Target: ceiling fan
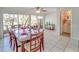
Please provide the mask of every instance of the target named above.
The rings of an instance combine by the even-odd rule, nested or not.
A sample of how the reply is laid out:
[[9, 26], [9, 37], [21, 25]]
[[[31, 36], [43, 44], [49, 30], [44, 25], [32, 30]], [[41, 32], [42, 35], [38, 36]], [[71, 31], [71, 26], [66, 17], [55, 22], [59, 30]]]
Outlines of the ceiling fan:
[[36, 7], [33, 9], [37, 12], [35, 13], [47, 12], [47, 10], [45, 8], [41, 7]]

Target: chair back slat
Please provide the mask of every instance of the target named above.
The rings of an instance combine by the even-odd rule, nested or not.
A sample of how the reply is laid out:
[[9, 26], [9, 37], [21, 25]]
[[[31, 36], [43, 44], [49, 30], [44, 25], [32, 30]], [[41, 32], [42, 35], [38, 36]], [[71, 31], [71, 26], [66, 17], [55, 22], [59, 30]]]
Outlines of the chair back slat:
[[40, 33], [32, 34], [31, 33], [30, 42], [30, 51], [34, 52], [38, 50], [42, 51], [41, 50], [41, 33], [39, 32]]

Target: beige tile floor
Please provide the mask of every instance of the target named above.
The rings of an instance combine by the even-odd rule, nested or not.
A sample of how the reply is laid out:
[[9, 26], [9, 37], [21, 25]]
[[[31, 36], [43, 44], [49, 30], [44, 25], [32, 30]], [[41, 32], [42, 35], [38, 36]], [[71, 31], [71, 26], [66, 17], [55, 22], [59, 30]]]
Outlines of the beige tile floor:
[[54, 31], [51, 31], [45, 30], [45, 36], [44, 34], [45, 38], [44, 40], [45, 40], [44, 44], [45, 42], [45, 50], [43, 51], [48, 52], [78, 52], [78, 44], [77, 46], [78, 41], [76, 40], [70, 39], [69, 37], [61, 36], [56, 35]]
[[[55, 33], [55, 31], [47, 30], [45, 30], [44, 33], [44, 42], [45, 48], [44, 52], [78, 52], [78, 41], [73, 39], [71, 39], [68, 37], [60, 36]], [[9, 40], [5, 39], [3, 44], [1, 44], [1, 41], [0, 44], [0, 48], [1, 46], [2, 45], [4, 46], [2, 47], [4, 48], [0, 49], [0, 51], [8, 52], [11, 52], [12, 51], [9, 47], [8, 41]], [[20, 52], [20, 49], [19, 50]]]

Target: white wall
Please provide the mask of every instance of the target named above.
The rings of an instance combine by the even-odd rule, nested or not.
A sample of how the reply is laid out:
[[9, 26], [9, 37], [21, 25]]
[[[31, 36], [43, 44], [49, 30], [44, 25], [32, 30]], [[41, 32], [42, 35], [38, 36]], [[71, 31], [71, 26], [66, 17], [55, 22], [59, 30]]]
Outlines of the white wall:
[[[54, 33], [58, 35], [59, 33], [59, 22], [58, 17], [58, 13], [57, 8], [55, 11], [50, 13], [51, 14], [46, 15], [46, 16], [45, 20], [50, 20], [54, 25], [55, 23], [55, 32]], [[52, 32], [53, 34], [53, 31]]]
[[47, 15], [45, 20], [49, 21], [54, 24], [56, 24], [56, 19], [57, 21], [56, 17], [57, 19], [56, 13], [52, 13]]
[[72, 20], [71, 24], [72, 24], [71, 28], [72, 34], [71, 35], [72, 45], [77, 46], [79, 52], [79, 8], [74, 7], [76, 8], [74, 8], [73, 6], [72, 11]]
[[73, 12], [72, 21], [72, 39], [79, 40], [79, 8], [72, 8], [72, 14]]

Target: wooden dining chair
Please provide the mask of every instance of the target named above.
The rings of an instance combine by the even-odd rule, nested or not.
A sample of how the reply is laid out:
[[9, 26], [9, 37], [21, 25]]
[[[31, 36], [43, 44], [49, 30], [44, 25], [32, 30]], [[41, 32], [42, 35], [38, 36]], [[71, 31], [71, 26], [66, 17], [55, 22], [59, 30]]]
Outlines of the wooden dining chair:
[[18, 45], [17, 39], [13, 31], [11, 31], [10, 33], [9, 31], [10, 39], [10, 46], [14, 52], [15, 51], [18, 52], [18, 47], [19, 49], [20, 45]]
[[44, 30], [42, 31], [39, 30], [37, 31], [41, 33], [41, 43], [43, 51], [44, 51]]
[[[42, 46], [41, 48], [42, 43], [41, 39], [42, 39], [41, 35], [43, 34], [39, 33], [36, 33], [38, 34], [31, 34], [30, 38], [31, 39], [27, 41], [29, 42], [27, 42], [25, 50], [29, 52], [36, 52], [40, 51], [41, 53], [42, 49], [41, 50]], [[27, 48], [27, 46], [28, 46], [28, 47]]]
[[31, 34], [30, 43], [30, 52], [35, 52], [39, 50], [40, 50], [41, 53], [41, 33], [36, 33], [38, 34]]

